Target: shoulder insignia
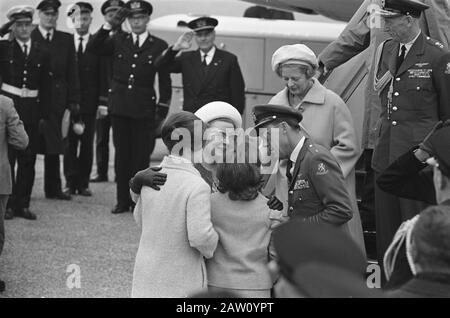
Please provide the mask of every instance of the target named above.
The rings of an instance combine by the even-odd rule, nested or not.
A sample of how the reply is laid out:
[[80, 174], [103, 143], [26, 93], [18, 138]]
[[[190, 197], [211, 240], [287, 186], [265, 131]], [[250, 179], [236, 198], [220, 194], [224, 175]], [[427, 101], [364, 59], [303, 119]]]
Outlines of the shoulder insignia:
[[444, 49], [444, 45], [441, 43], [437, 41], [435, 43], [436, 46], [442, 49]]
[[448, 64], [447, 62], [446, 69], [446, 71], [445, 69], [444, 74], [450, 75], [450, 61]]
[[325, 163], [322, 162], [318, 164], [316, 175], [326, 175], [328, 172], [328, 170], [325, 164]]

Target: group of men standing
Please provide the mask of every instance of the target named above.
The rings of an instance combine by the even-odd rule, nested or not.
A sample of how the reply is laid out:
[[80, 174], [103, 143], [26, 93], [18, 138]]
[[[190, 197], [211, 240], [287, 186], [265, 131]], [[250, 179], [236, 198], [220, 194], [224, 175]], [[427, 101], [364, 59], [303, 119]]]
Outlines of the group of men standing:
[[[165, 41], [150, 34], [147, 28], [153, 8], [149, 2], [140, 0], [123, 1], [109, 0], [104, 2], [101, 9], [105, 22], [98, 32], [91, 36], [90, 29], [94, 7], [88, 2], [76, 2], [67, 13], [74, 30], [74, 35], [56, 29], [61, 3], [57, 0], [43, 0], [38, 4], [39, 26], [33, 26], [34, 7], [26, 6], [15, 6], [6, 13], [9, 22], [0, 28], [0, 37], [12, 32], [8, 39], [0, 41], [0, 63], [1, 93], [12, 99], [30, 137], [29, 146], [24, 150], [10, 150], [9, 155], [13, 178], [13, 192], [9, 200], [5, 220], [17, 216], [36, 220], [36, 215], [30, 211], [30, 198], [34, 182], [36, 154], [44, 154], [44, 188], [46, 199], [70, 200], [72, 195], [92, 196], [88, 182], [103, 182], [108, 180], [109, 145], [109, 131], [112, 126], [115, 151], [115, 172], [117, 187], [117, 203], [111, 213], [122, 213], [132, 210], [133, 206], [129, 193], [128, 181], [136, 172], [148, 167], [156, 136], [155, 129], [167, 115], [171, 99], [171, 72], [182, 72], [184, 80], [184, 108], [193, 112], [206, 103], [220, 99], [233, 104], [242, 112], [245, 104], [244, 81], [236, 56], [216, 48], [214, 27], [218, 24], [217, 20], [206, 17], [197, 18], [188, 25], [192, 30], [189, 39], [183, 38], [182, 44], [169, 47]], [[97, 135], [97, 175], [90, 180], [93, 158], [95, 132]], [[188, 48], [194, 35], [200, 50], [177, 55], [178, 50]], [[64, 155], [64, 173], [67, 185], [63, 188], [60, 173], [60, 154]], [[126, 18], [131, 32], [124, 32], [122, 26]], [[158, 92], [154, 89], [156, 74], [158, 79]]]

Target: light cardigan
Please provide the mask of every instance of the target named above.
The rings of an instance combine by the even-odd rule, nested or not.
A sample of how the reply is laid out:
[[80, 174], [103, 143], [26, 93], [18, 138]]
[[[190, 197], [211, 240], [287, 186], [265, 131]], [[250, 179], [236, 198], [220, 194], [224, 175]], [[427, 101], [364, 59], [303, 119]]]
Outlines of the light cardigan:
[[[345, 179], [348, 191], [351, 197], [353, 212], [353, 217], [348, 223], [350, 234], [365, 253], [365, 248], [361, 222], [357, 206], [355, 186], [355, 166], [361, 152], [360, 145], [355, 133], [352, 116], [345, 102], [335, 93], [321, 85], [317, 79], [313, 78], [314, 84], [305, 96], [301, 103], [294, 108], [302, 112], [303, 118], [301, 125], [310, 137], [313, 142], [329, 149], [339, 164]], [[279, 170], [269, 178], [267, 185], [264, 190], [265, 195], [275, 192], [276, 196], [283, 202], [285, 210], [287, 207], [288, 185], [286, 174], [286, 161], [281, 161]], [[288, 98], [288, 88], [284, 88], [270, 100], [270, 104], [290, 106]]]
[[254, 201], [232, 201], [227, 195], [217, 192], [211, 195], [211, 212], [213, 225], [219, 235], [219, 243], [213, 258], [206, 261], [208, 276], [208, 285], [217, 287], [234, 289], [259, 290], [272, 288], [273, 284], [267, 265], [269, 260], [269, 246], [273, 227], [281, 223], [281, 212], [272, 210], [267, 206], [267, 198], [260, 194]]
[[159, 192], [148, 187], [143, 187], [140, 196], [133, 195], [133, 199], [137, 202], [134, 212], [135, 219], [142, 230], [139, 247], [137, 252], [133, 276], [132, 297], [187, 297], [194, 293], [207, 288], [207, 278], [204, 257], [211, 258], [217, 246], [218, 236], [212, 225], [210, 213], [210, 200], [211, 190], [191, 163], [187, 163], [172, 157], [164, 157], [161, 166], [161, 172], [167, 174], [167, 181]]

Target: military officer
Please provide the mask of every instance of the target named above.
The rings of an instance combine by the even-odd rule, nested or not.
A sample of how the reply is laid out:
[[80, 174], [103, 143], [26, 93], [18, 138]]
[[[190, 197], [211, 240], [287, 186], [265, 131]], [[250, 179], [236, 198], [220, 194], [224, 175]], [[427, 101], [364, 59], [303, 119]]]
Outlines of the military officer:
[[[18, 150], [11, 147], [9, 153], [13, 184], [13, 190], [8, 202], [5, 218], [10, 220], [14, 215], [32, 220], [36, 219], [36, 215], [29, 210], [31, 196], [35, 175], [35, 164], [38, 147], [38, 128], [39, 122], [43, 115], [42, 104], [43, 100], [39, 100], [40, 94], [44, 88], [43, 84], [48, 81], [49, 54], [39, 43], [31, 39], [32, 25], [34, 10], [31, 6], [14, 6], [7, 13], [8, 19], [13, 22], [12, 27], [13, 41], [6, 40], [0, 42], [0, 68], [3, 81], [1, 85], [1, 93], [13, 99], [15, 107], [21, 119], [24, 123], [25, 129], [29, 137], [28, 147], [24, 150]], [[17, 162], [17, 171], [15, 168]]]
[[[422, 13], [428, 6], [416, 0], [386, 0], [381, 13], [385, 21], [385, 30], [392, 38], [382, 43], [378, 48], [375, 69], [374, 87], [380, 96], [382, 108], [378, 128], [378, 135], [373, 155], [372, 164], [376, 178], [396, 159], [408, 150], [422, 141], [427, 134], [439, 120], [444, 120], [450, 117], [450, 52], [444, 49], [442, 44], [424, 35], [421, 31], [418, 20]], [[395, 233], [401, 222], [414, 216], [424, 208], [424, 204], [416, 201], [399, 198], [383, 191], [376, 185], [375, 191], [376, 226], [377, 232], [377, 255], [380, 265], [387, 247], [393, 239]]]
[[[200, 17], [188, 23], [188, 27], [193, 30], [184, 34], [180, 37], [174, 45], [170, 47], [158, 61], [158, 66], [167, 67], [171, 73], [182, 73], [184, 98], [183, 107], [184, 110], [194, 112], [207, 103], [215, 101], [221, 101], [226, 102], [232, 105], [242, 114], [244, 110], [245, 102], [245, 84], [237, 58], [234, 54], [228, 52], [217, 48], [214, 43], [215, 39], [215, 27], [219, 24], [216, 19], [209, 17]], [[177, 55], [180, 50], [190, 49], [192, 38], [195, 38], [199, 50], [183, 52], [181, 55]]]
[[[128, 211], [133, 206], [129, 193], [128, 181], [137, 172], [148, 167], [155, 140], [155, 120], [158, 115], [164, 117], [167, 113], [171, 95], [171, 86], [170, 73], [155, 68], [154, 61], [168, 46], [166, 42], [152, 35], [146, 30], [153, 8], [149, 2], [138, 0], [133, 0], [126, 3], [125, 7], [128, 12], [127, 16], [132, 32], [131, 34], [119, 33], [110, 36], [111, 29], [119, 28], [123, 21], [124, 10], [119, 10], [98, 32], [91, 43], [90, 49], [97, 54], [114, 57], [111, 88], [109, 102], [112, 118], [113, 136], [116, 153], [117, 206], [111, 211], [115, 213], [122, 213]], [[157, 103], [154, 85], [155, 76], [158, 71], [159, 83], [159, 103]]]
[[71, 195], [78, 194], [84, 196], [91, 196], [92, 194], [89, 188], [89, 181], [93, 159], [93, 143], [96, 113], [98, 105], [101, 105], [100, 96], [100, 81], [101, 75], [100, 60], [99, 56], [87, 51], [86, 48], [92, 37], [88, 31], [92, 22], [92, 15], [93, 8], [91, 4], [86, 2], [77, 2], [72, 7], [68, 14], [72, 21], [75, 32], [73, 36], [77, 55], [78, 72], [80, 80], [81, 96], [80, 110], [79, 114], [72, 116], [73, 125], [81, 124], [84, 128], [83, 132], [80, 136], [75, 129], [69, 129], [68, 138], [68, 146], [66, 149], [64, 159], [64, 172], [67, 182], [67, 186]]
[[[112, 79], [112, 58], [107, 56], [102, 56], [101, 61], [102, 77], [100, 82], [101, 102], [98, 108], [96, 123], [96, 158], [97, 174], [91, 180], [91, 182], [104, 182], [108, 181], [109, 153], [109, 142], [111, 123], [111, 117], [108, 110], [108, 92], [110, 88]], [[106, 21], [110, 20], [113, 15], [120, 9], [124, 7], [125, 3], [120, 0], [107, 0], [102, 4], [101, 11]], [[121, 29], [110, 32], [121, 32]]]
[[[301, 113], [289, 107], [274, 105], [262, 105], [254, 107], [255, 128], [258, 132], [262, 143], [262, 148], [270, 149], [272, 156], [279, 148], [279, 160], [289, 159], [286, 171], [289, 184], [288, 203], [288, 217], [299, 217], [307, 221], [317, 223], [326, 223], [343, 227], [347, 231], [346, 223], [352, 218], [353, 213], [349, 194], [346, 189], [344, 178], [338, 163], [328, 149], [313, 143], [299, 125], [302, 119]], [[278, 140], [274, 135], [278, 132]]]
[[37, 8], [39, 12], [39, 26], [32, 31], [32, 39], [47, 49], [50, 53], [50, 74], [49, 89], [42, 93], [49, 101], [44, 104], [44, 118], [40, 124], [41, 144], [40, 152], [45, 155], [44, 162], [44, 191], [47, 198], [52, 199], [71, 200], [70, 194], [62, 191], [60, 172], [60, 162], [59, 155], [64, 153], [64, 143], [61, 129], [63, 116], [67, 108], [72, 112], [70, 113], [75, 114], [79, 112], [80, 93], [79, 86], [78, 72], [74, 42], [72, 34], [56, 30], [56, 25], [59, 14], [59, 8], [61, 4], [59, 0], [43, 0], [38, 4]]

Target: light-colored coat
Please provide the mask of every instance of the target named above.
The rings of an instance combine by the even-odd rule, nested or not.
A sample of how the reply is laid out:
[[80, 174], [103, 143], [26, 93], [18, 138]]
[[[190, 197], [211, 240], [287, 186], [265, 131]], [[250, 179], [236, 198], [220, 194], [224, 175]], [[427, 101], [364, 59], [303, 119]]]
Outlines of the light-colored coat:
[[207, 288], [207, 276], [204, 258], [211, 258], [216, 248], [218, 240], [218, 235], [211, 222], [210, 207], [210, 200], [211, 190], [191, 163], [182, 162], [177, 158], [170, 156], [163, 159], [161, 172], [167, 174], [167, 183], [158, 191], [147, 187], [143, 188], [134, 211], [135, 220], [142, 229], [139, 247], [137, 252], [133, 276], [132, 297], [187, 297], [194, 293]]
[[[302, 112], [303, 118], [301, 125], [314, 142], [330, 150], [330, 151], [337, 160], [340, 166], [346, 182], [347, 190], [351, 197], [353, 212], [353, 217], [348, 223], [349, 229], [352, 236], [364, 252], [365, 251], [362, 227], [357, 205], [355, 183], [355, 165], [361, 153], [360, 145], [355, 134], [353, 122], [351, 114], [348, 108], [342, 99], [336, 94], [323, 86], [314, 78], [314, 84], [308, 92], [301, 103], [295, 107]], [[270, 178], [266, 187], [265, 192], [273, 192], [274, 187], [276, 195], [283, 203], [287, 208], [288, 186], [287, 178], [285, 172], [286, 162], [281, 162], [279, 171]], [[286, 87], [271, 99], [270, 104], [289, 106], [288, 93], [288, 89]]]
[[22, 121], [20, 120], [19, 116], [14, 107], [13, 100], [2, 95], [0, 95], [0, 195], [10, 195], [12, 190], [12, 185], [10, 165], [8, 157], [8, 144], [15, 148], [22, 150], [26, 148], [29, 140], [24, 128]]
[[281, 212], [272, 210], [267, 206], [267, 199], [260, 193], [256, 199], [249, 201], [232, 201], [227, 194], [217, 192], [211, 195], [211, 213], [214, 226], [219, 235], [219, 243], [213, 258], [206, 262], [208, 274], [208, 285], [224, 288], [233, 289], [258, 290], [268, 290], [267, 294], [271, 295], [269, 291], [273, 285], [267, 265], [269, 258], [269, 245], [271, 238], [272, 228], [281, 221]]

